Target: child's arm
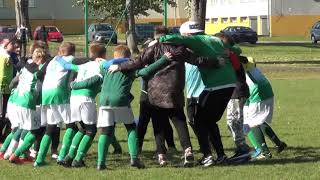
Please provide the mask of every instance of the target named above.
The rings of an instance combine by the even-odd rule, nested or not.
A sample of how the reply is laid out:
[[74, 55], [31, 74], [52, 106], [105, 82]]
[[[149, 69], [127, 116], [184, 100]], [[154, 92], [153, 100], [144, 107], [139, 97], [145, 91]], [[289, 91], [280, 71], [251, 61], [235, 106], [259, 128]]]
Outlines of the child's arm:
[[79, 68], [78, 66], [73, 64], [66, 61], [61, 57], [59, 57], [55, 60], [66, 70], [70, 70], [73, 71], [78, 72]]
[[[199, 38], [198, 40], [197, 36], [189, 36], [173, 35], [164, 35], [166, 36], [161, 36], [159, 40], [161, 42], [172, 42], [174, 43], [183, 44], [189, 47], [193, 47], [199, 45]], [[201, 42], [200, 44], [202, 44]]]
[[109, 60], [105, 62], [102, 64], [102, 68], [105, 70], [108, 70], [111, 65], [116, 64], [120, 64], [124, 62], [126, 62], [130, 59], [128, 58], [118, 58], [110, 60]]
[[93, 87], [99, 86], [101, 85], [103, 81], [101, 76], [97, 75], [96, 75], [92, 77], [82, 81], [78, 82], [72, 82], [70, 86], [71, 86], [71, 88], [75, 90], [80, 89], [85, 89]]
[[152, 74], [156, 71], [160, 69], [162, 66], [168, 62], [171, 56], [170, 52], [168, 55], [166, 52], [166, 54], [162, 56], [159, 60], [157, 60], [153, 63], [144, 68], [143, 68], [139, 70], [137, 70], [136, 75], [136, 77], [144, 77], [148, 76]]
[[17, 87], [17, 86], [19, 82], [19, 76], [21, 75], [16, 75], [18, 76], [15, 76], [12, 80], [9, 85], [9, 89], [11, 90]]

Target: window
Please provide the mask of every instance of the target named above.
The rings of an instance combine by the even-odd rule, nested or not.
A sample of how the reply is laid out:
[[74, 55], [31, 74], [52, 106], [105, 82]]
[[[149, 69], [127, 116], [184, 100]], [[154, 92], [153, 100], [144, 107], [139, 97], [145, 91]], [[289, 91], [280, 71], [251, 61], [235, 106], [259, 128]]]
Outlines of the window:
[[240, 20], [241, 23], [247, 22], [248, 18], [246, 17], [241, 17]]
[[34, 2], [37, 0], [29, 0], [29, 7], [33, 8], [36, 7], [36, 3]]
[[222, 23], [228, 23], [228, 18], [222, 18]]
[[213, 24], [218, 24], [218, 18], [213, 18], [212, 21]]
[[230, 19], [231, 23], [237, 23], [237, 17], [231, 17]]
[[0, 0], [0, 8], [6, 7], [4, 5], [4, 0]]
[[210, 19], [206, 18], [205, 21], [206, 23], [210, 23]]

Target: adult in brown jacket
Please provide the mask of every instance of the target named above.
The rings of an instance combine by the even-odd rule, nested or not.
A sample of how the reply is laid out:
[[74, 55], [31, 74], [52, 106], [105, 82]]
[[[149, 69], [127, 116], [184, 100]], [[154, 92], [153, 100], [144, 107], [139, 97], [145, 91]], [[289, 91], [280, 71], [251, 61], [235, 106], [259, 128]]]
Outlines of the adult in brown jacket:
[[[152, 46], [145, 49], [142, 53], [139, 58], [134, 61], [130, 61], [117, 65], [110, 66], [109, 70], [110, 72], [119, 71], [133, 70], [142, 68], [146, 65], [151, 64], [167, 52], [171, 53], [173, 56], [172, 60], [166, 64], [151, 77], [148, 80], [148, 97], [152, 106], [151, 115], [154, 123], [153, 125], [157, 148], [158, 158], [160, 165], [164, 165], [166, 160], [166, 150], [164, 138], [164, 128], [166, 127], [163, 122], [163, 119], [169, 117], [173, 123], [178, 133], [181, 145], [184, 150], [184, 166], [188, 166], [192, 165], [194, 160], [191, 143], [186, 121], [186, 117], [183, 110], [184, 104], [185, 71], [185, 67], [184, 63], [186, 62], [197, 65], [206, 66], [218, 66], [217, 62], [204, 57], [200, 58], [194, 57], [193, 53], [191, 52], [182, 45], [167, 43], [157, 43]], [[155, 36], [158, 36], [168, 34], [168, 29], [162, 26], [156, 28], [155, 32]]]

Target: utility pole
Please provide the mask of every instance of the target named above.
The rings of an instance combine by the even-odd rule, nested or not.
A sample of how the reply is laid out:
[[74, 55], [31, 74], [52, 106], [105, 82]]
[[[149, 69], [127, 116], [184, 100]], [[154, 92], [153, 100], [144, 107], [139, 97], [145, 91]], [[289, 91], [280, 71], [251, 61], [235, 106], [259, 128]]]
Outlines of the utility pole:
[[168, 22], [168, 16], [167, 18], [168, 10], [168, 4], [167, 0], [164, 0], [164, 6], [163, 4], [164, 8], [164, 25], [166, 28], [168, 24], [167, 20]]
[[88, 54], [88, 48], [89, 50], [88, 46], [88, 42], [89, 44], [88, 39], [88, 0], [85, 0], [85, 10], [84, 8], [85, 14], [84, 12], [85, 16], [84, 18], [85, 20], [85, 28], [84, 26], [85, 30], [85, 56], [87, 59], [89, 55]]

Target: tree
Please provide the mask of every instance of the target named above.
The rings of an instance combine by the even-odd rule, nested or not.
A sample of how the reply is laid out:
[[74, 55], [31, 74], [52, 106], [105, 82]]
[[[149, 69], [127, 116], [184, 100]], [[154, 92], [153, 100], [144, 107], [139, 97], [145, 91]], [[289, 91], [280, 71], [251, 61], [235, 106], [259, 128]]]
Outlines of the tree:
[[28, 35], [31, 40], [32, 37], [31, 32], [31, 28], [29, 20], [29, 16], [28, 12], [29, 2], [28, 0], [15, 0], [15, 5], [16, 19], [16, 23], [17, 27], [21, 27], [22, 26], [27, 27], [29, 31], [28, 30]]
[[206, 10], [207, 0], [188, 0], [187, 3], [187, 9], [190, 9], [191, 16], [191, 20], [199, 23], [200, 29], [205, 30], [205, 24], [206, 14]]
[[[107, 19], [112, 22], [117, 18], [121, 17], [121, 16], [127, 8], [125, 19], [125, 23], [127, 40], [128, 46], [133, 53], [137, 53], [138, 51], [135, 30], [135, 21], [134, 17], [141, 15], [148, 16], [149, 14], [146, 10], [153, 10], [162, 14], [163, 10], [163, 0], [89, 0], [88, 3], [90, 12], [95, 16], [99, 17], [103, 20]], [[83, 0], [79, 0], [74, 2], [77, 5], [83, 6], [84, 2]], [[169, 5], [174, 6], [175, 4], [174, 0], [168, 0]]]

